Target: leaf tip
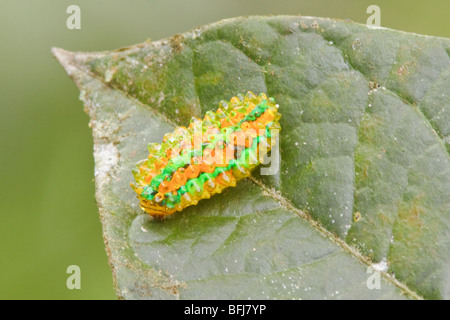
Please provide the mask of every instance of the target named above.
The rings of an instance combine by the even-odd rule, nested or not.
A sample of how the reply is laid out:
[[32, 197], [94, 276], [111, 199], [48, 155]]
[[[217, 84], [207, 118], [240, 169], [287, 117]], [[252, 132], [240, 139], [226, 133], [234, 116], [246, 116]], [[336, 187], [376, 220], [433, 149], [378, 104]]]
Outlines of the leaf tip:
[[71, 75], [74, 67], [74, 60], [75, 54], [72, 52], [56, 47], [52, 47], [51, 50], [52, 55], [54, 56], [63, 67], [69, 75]]

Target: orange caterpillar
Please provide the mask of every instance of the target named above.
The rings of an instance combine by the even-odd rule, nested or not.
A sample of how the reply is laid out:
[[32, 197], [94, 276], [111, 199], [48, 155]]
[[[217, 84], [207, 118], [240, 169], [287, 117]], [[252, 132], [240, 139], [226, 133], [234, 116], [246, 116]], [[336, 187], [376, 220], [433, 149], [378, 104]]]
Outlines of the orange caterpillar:
[[264, 157], [274, 144], [276, 136], [281, 128], [278, 121], [282, 115], [278, 111], [278, 107], [273, 98], [269, 98], [263, 93], [258, 96], [249, 91], [245, 97], [239, 95], [228, 102], [222, 101], [216, 112], [208, 111], [202, 120], [193, 117], [188, 127], [178, 127], [172, 132], [165, 135], [161, 144], [154, 143], [149, 145], [149, 157], [139, 162], [133, 172], [136, 182], [132, 187], [137, 194], [141, 208], [154, 217], [161, 217], [172, 214], [177, 211], [181, 211], [188, 206], [197, 204], [199, 200], [206, 199], [230, 186], [235, 186], [238, 181], [249, 176], [251, 171], [261, 163]]

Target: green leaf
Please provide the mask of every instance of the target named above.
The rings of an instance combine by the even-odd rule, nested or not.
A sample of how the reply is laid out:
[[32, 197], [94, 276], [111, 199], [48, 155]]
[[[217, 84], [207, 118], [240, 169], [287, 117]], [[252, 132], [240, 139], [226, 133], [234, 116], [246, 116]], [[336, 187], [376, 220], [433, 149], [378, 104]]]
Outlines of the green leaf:
[[[415, 298], [450, 299], [450, 40], [424, 36], [329, 19], [281, 16], [239, 18], [222, 21], [166, 40], [150, 42], [109, 52], [75, 53], [53, 48], [54, 54], [77, 84], [89, 115], [94, 138], [95, 174], [97, 195], [106, 246], [120, 298], [243, 299]], [[258, 173], [223, 193], [162, 221], [155, 220], [140, 211], [135, 195], [129, 184], [133, 179], [131, 171], [136, 162], [148, 155], [146, 144], [159, 141], [177, 125], [187, 125], [191, 116], [202, 117], [206, 111], [217, 108], [219, 101], [248, 91], [269, 93], [279, 103], [281, 112], [280, 167], [276, 175], [263, 176]], [[373, 288], [378, 274], [381, 278], [380, 288]]]

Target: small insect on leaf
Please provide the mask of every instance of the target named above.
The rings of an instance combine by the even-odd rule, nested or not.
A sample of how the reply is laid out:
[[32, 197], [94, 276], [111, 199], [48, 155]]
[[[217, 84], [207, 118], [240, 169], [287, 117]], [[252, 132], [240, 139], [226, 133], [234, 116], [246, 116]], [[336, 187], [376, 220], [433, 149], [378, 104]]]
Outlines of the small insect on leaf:
[[152, 216], [158, 218], [166, 216], [182, 210], [188, 206], [195, 205], [202, 199], [207, 199], [228, 187], [235, 186], [238, 181], [250, 175], [274, 144], [281, 128], [279, 122], [281, 115], [278, 111], [278, 106], [273, 98], [268, 98], [263, 92], [258, 96], [249, 91], [245, 97], [241, 95], [235, 96], [229, 101], [221, 101], [217, 110], [206, 112], [203, 120], [193, 117], [188, 127], [178, 127], [171, 133], [165, 134], [161, 144], [153, 143], [148, 145], [149, 153], [148, 158], [138, 162], [133, 172], [136, 183], [131, 185], [137, 194], [142, 209]]

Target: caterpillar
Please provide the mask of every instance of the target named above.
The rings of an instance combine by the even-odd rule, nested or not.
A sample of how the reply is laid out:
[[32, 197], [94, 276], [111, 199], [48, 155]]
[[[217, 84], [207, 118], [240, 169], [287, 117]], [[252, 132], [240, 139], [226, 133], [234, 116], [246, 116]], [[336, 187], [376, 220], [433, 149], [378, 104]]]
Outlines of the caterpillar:
[[275, 144], [277, 135], [281, 129], [279, 122], [281, 115], [278, 111], [279, 106], [273, 98], [268, 98], [263, 92], [257, 96], [249, 90], [245, 96], [239, 95], [232, 97], [230, 101], [220, 101], [217, 111], [208, 111], [202, 120], [196, 117], [192, 118], [188, 127], [176, 127], [173, 132], [164, 134], [162, 143], [152, 143], [148, 145], [149, 154], [147, 158], [138, 162], [132, 172], [137, 183], [131, 185], [136, 193], [142, 209], [154, 218], [161, 218], [174, 213], [223, 191], [227, 187], [234, 187], [238, 181], [247, 177], [263, 161], [264, 157]]

